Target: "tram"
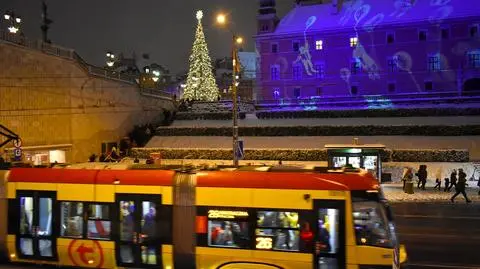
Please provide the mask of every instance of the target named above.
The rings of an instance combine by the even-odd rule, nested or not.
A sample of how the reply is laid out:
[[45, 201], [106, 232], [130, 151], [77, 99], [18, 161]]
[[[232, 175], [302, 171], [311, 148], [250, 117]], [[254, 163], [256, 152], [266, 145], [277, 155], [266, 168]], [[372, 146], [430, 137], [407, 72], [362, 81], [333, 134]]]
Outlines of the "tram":
[[405, 248], [399, 245], [391, 212], [376, 178], [366, 171], [358, 169], [337, 169], [278, 166], [249, 166], [231, 169], [164, 169], [122, 165], [104, 165], [100, 168], [85, 164], [59, 168], [15, 168], [4, 172], [0, 185], [0, 247], [11, 262], [94, 268], [126, 268], [131, 267], [177, 269], [189, 268], [256, 269], [292, 268], [297, 269], [331, 269], [404, 268], [407, 258]]

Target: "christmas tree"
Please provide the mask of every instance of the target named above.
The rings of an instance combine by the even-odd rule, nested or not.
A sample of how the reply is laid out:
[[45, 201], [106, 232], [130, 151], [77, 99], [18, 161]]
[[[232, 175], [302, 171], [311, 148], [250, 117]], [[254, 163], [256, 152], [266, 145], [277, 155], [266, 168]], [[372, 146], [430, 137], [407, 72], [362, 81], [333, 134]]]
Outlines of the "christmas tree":
[[219, 92], [212, 70], [211, 62], [201, 22], [203, 15], [203, 11], [198, 11], [196, 15], [198, 22], [196, 33], [191, 55], [189, 59], [190, 66], [186, 86], [184, 92], [184, 99], [190, 100], [215, 101], [219, 96]]

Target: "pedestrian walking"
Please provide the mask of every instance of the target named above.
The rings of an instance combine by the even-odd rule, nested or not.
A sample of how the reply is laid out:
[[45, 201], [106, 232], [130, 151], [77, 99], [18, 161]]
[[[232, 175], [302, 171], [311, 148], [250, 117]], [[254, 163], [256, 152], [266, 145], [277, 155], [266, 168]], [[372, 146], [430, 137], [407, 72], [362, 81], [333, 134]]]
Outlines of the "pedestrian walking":
[[439, 188], [438, 189], [440, 192], [441, 188], [441, 183], [442, 171], [441, 167], [437, 169], [435, 176], [436, 179], [435, 180], [436, 184], [434, 188], [435, 189]]
[[478, 194], [480, 197], [480, 176], [477, 183], [477, 185], [479, 188]]
[[471, 201], [467, 196], [466, 191], [465, 193], [466, 185], [466, 175], [463, 171], [463, 169], [459, 169], [458, 177], [458, 181], [455, 188], [456, 189], [456, 193], [450, 199], [453, 204], [455, 197], [461, 194], [463, 195], [467, 203], [471, 203]]
[[447, 192], [449, 187], [450, 180], [447, 176], [444, 180], [445, 181], [445, 185], [444, 192]]
[[453, 186], [455, 186], [456, 188], [457, 182], [457, 173], [455, 169], [454, 169], [451, 174], [450, 177], [450, 185], [448, 189], [448, 191], [449, 193]]
[[425, 190], [425, 186], [428, 174], [426, 168], [428, 167], [425, 165], [420, 165], [418, 172], [416, 173], [416, 177], [417, 175], [419, 182], [418, 180], [417, 188], [422, 188], [420, 189]]
[[402, 178], [403, 184], [403, 191], [406, 192], [406, 188], [405, 187], [407, 182], [411, 182], [413, 179], [413, 172], [412, 168], [405, 168], [404, 174]]

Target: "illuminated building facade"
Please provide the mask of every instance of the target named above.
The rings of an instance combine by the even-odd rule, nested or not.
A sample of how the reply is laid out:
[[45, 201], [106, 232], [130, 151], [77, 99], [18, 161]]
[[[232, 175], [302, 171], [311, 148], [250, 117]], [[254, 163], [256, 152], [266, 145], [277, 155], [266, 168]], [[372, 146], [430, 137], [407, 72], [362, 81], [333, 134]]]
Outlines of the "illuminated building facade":
[[433, 94], [437, 93], [441, 94], [480, 90], [480, 5], [474, 0], [353, 0], [340, 2], [334, 1], [298, 1], [293, 9], [280, 20], [276, 17], [275, 0], [262, 0], [260, 4], [258, 19], [258, 33], [256, 37], [257, 62], [257, 100], [287, 100], [334, 96], [344, 96], [349, 97], [373, 95], [391, 96], [400, 95], [410, 95], [414, 98], [424, 93]]

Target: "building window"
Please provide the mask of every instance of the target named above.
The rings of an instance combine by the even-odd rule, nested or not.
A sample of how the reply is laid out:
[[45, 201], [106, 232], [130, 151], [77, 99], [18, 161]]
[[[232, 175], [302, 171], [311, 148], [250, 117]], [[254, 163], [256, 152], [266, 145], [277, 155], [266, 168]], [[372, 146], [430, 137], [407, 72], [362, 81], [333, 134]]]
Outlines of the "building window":
[[398, 71], [398, 57], [396, 56], [392, 56], [394, 57], [389, 57], [387, 60], [388, 71], [391, 73], [394, 73]]
[[300, 65], [293, 65], [292, 70], [292, 77], [294, 80], [298, 80], [302, 79], [302, 70]]
[[298, 212], [258, 211], [257, 214], [257, 223], [255, 231], [255, 249], [270, 250], [293, 251], [299, 251], [300, 235], [299, 226], [300, 226], [298, 222], [299, 216]]
[[440, 55], [438, 54], [433, 54], [435, 55], [430, 55], [428, 58], [428, 70], [432, 72], [436, 72], [441, 70], [440, 57]]
[[294, 99], [295, 98], [297, 99], [300, 98], [301, 94], [301, 89], [299, 87], [295, 87], [293, 90]]
[[441, 31], [441, 38], [444, 40], [449, 39], [450, 34], [450, 30], [447, 28], [442, 28]]
[[467, 66], [470, 68], [480, 68], [480, 50], [476, 50], [478, 51], [471, 51], [467, 53]]
[[315, 73], [315, 77], [319, 79], [324, 79], [325, 75], [325, 63], [323, 62], [319, 62], [315, 64], [315, 69], [317, 72]]
[[357, 95], [358, 93], [358, 86], [356, 85], [352, 85], [351, 88], [351, 94], [353, 95]]
[[433, 85], [432, 81], [425, 81], [424, 86], [425, 90], [428, 91], [432, 91], [433, 89]]
[[299, 52], [300, 43], [298, 41], [294, 41], [292, 44], [293, 48], [294, 53], [295, 52]]
[[356, 47], [358, 44], [358, 37], [351, 37], [350, 40], [350, 47]]
[[316, 40], [315, 45], [316, 50], [323, 50], [323, 40]]
[[387, 44], [391, 44], [395, 42], [395, 34], [392, 32], [387, 32], [387, 34], [386, 38]]
[[471, 27], [470, 25], [470, 29], [469, 32], [471, 38], [476, 37], [478, 36], [479, 28], [478, 30], [479, 26], [477, 25], [472, 25]]
[[280, 99], [281, 95], [280, 94], [280, 88], [273, 88], [273, 96], [274, 100], [276, 100]]
[[361, 59], [357, 57], [352, 60], [351, 67], [351, 73], [353, 74], [357, 74], [361, 72]]
[[317, 87], [316, 90], [316, 96], [322, 96], [323, 91], [322, 88], [323, 87]]
[[396, 83], [394, 82], [389, 82], [388, 85], [388, 92], [391, 93], [395, 92], [396, 88]]
[[279, 80], [280, 78], [280, 66], [278, 65], [272, 65], [270, 69], [271, 73], [271, 80]]
[[419, 42], [420, 41], [426, 41], [427, 39], [427, 31], [425, 30], [420, 30], [418, 33]]
[[275, 44], [271, 44], [271, 52], [273, 53], [277, 53], [278, 51], [278, 44], [274, 43]]

